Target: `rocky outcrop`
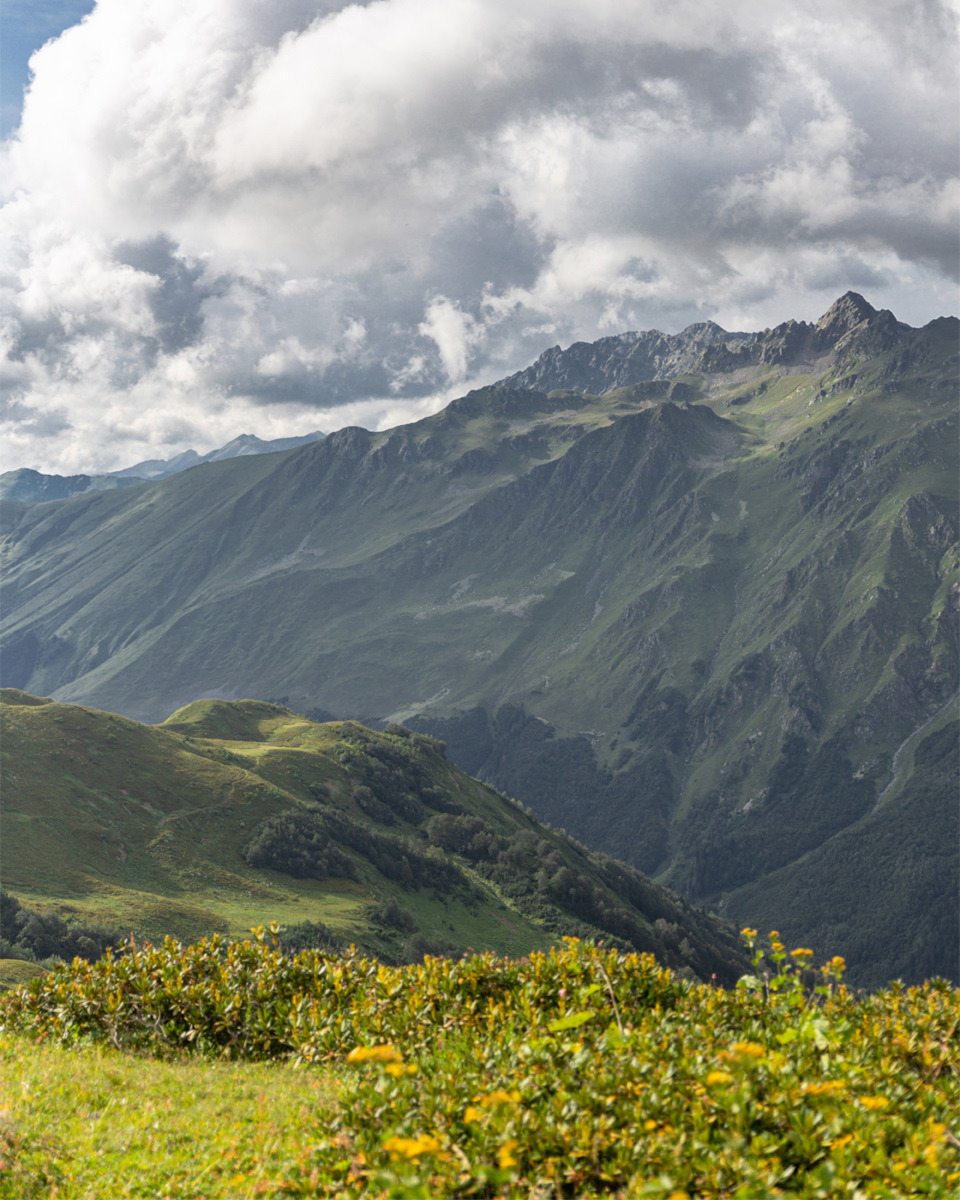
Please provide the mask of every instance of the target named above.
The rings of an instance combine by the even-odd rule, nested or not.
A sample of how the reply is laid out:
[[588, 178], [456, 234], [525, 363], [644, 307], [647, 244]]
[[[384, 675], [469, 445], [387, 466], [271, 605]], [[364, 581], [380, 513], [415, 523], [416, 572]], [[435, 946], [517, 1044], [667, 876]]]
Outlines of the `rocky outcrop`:
[[656, 330], [640, 332], [626, 332], [591, 343], [577, 342], [564, 350], [556, 346], [544, 352], [531, 367], [501, 381], [502, 386], [546, 391], [565, 390], [596, 395], [647, 381], [668, 379], [692, 370], [706, 348], [716, 346], [736, 351], [752, 342], [756, 334], [740, 332], [729, 333], [712, 321], [693, 324], [675, 336]]

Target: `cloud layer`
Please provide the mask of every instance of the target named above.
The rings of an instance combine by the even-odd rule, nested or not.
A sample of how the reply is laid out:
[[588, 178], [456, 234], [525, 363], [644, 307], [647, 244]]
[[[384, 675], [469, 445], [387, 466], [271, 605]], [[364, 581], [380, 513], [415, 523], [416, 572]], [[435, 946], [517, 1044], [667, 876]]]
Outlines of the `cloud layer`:
[[492, 380], [530, 362], [547, 345], [633, 328], [675, 328], [710, 316], [730, 328], [759, 328], [790, 316], [813, 318], [849, 286], [915, 324], [954, 308], [958, 215], [955, 4], [891, 0], [787, 0], [783, 3], [623, 0], [294, 0], [275, 6], [252, 0], [100, 0], [91, 16], [36, 53], [20, 131], [4, 146], [4, 208], [5, 468], [24, 465], [65, 472], [116, 467], [193, 446], [203, 451], [246, 430], [267, 437], [356, 423], [381, 426], [421, 416], [472, 382]]

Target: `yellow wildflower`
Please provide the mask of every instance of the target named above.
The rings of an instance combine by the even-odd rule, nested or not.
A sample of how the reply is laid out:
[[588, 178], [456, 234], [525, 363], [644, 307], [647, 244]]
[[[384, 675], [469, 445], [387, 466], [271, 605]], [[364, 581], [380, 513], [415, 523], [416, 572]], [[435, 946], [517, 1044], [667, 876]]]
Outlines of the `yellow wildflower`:
[[378, 1046], [368, 1047], [355, 1047], [347, 1056], [346, 1062], [355, 1063], [371, 1060], [379, 1062], [393, 1062], [402, 1060], [400, 1055], [392, 1044], [383, 1044]]
[[879, 1110], [885, 1108], [890, 1104], [890, 1100], [886, 1097], [882, 1096], [862, 1096], [860, 1100], [861, 1105], [870, 1110]]
[[732, 1048], [737, 1055], [757, 1058], [762, 1058], [765, 1054], [765, 1050], [763, 1046], [753, 1042], [736, 1042]]
[[828, 1094], [844, 1090], [845, 1085], [842, 1081], [836, 1080], [830, 1080], [819, 1083], [805, 1085], [803, 1089], [805, 1094], [814, 1096]]
[[441, 1149], [441, 1144], [436, 1138], [430, 1135], [422, 1135], [416, 1138], [410, 1138], [399, 1136], [393, 1136], [386, 1139], [383, 1144], [393, 1159], [401, 1158], [412, 1159], [428, 1153], [435, 1153]]
[[730, 1082], [732, 1077], [729, 1073], [722, 1071], [712, 1071], [707, 1074], [705, 1081], [707, 1085], [716, 1084], [724, 1084]]
[[500, 1169], [506, 1169], [518, 1165], [518, 1161], [513, 1154], [513, 1150], [517, 1147], [518, 1143], [515, 1139], [508, 1139], [499, 1149], [498, 1155], [499, 1165]]
[[519, 1101], [521, 1097], [520, 1093], [516, 1091], [509, 1093], [501, 1089], [497, 1089], [489, 1094], [478, 1099], [482, 1107], [487, 1108], [511, 1103], [515, 1103]]
[[467, 1123], [476, 1122], [482, 1119], [483, 1115], [481, 1110], [472, 1105], [468, 1105], [464, 1114], [464, 1121]]
[[795, 958], [812, 958], [814, 953], [812, 949], [802, 948], [798, 948], [791, 951], [791, 955]]

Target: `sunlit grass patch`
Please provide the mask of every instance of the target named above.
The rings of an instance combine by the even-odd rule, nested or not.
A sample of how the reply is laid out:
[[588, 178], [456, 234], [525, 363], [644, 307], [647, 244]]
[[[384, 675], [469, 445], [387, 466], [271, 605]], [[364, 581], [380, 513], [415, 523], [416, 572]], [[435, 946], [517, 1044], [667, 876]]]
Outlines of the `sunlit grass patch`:
[[0, 1196], [5, 1198], [56, 1197], [60, 1200], [120, 1200], [127, 1197], [201, 1197], [205, 1199], [307, 1193], [311, 1167], [305, 1165], [322, 1134], [336, 1099], [336, 1075], [328, 1070], [298, 1071], [288, 1065], [272, 1063], [218, 1063], [199, 1060], [162, 1062], [97, 1046], [67, 1048], [36, 1043], [18, 1035], [0, 1034]]

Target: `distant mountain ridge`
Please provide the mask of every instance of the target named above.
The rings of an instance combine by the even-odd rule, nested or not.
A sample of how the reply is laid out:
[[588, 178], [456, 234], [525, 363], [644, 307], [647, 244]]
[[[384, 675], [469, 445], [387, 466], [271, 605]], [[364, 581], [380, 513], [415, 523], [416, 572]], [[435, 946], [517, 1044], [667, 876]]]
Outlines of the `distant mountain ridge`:
[[142, 484], [145, 480], [138, 478], [119, 478], [107, 475], [93, 476], [82, 474], [71, 476], [62, 476], [42, 473], [29, 468], [20, 468], [0, 474], [0, 498], [30, 503], [64, 499], [89, 492], [117, 490]]
[[[40, 506], [4, 501], [3, 668], [7, 684], [152, 720], [199, 697], [283, 697], [298, 710], [413, 725], [446, 741], [452, 759], [588, 844], [624, 860], [733, 918], [848, 957], [857, 985], [959, 975], [957, 759], [958, 627], [958, 320], [942, 317], [914, 330], [848, 292], [814, 324], [787, 321], [733, 350], [711, 342], [681, 377], [640, 381], [602, 394], [496, 386], [475, 390], [428, 419], [381, 433], [351, 427], [282, 455], [232, 459], [124, 491]], [[623, 365], [618, 342], [609, 371], [596, 367], [606, 381]]]
[[289, 450], [321, 439], [326, 436], [322, 431], [315, 431], [305, 435], [265, 440], [250, 434], [242, 434], [222, 447], [201, 455], [191, 448], [167, 460], [144, 460], [128, 468], [108, 473], [114, 478], [135, 477], [141, 479], [156, 479], [163, 478], [202, 463], [223, 461], [227, 459], [265, 453], [273, 453]]
[[202, 455], [191, 449], [166, 460], [145, 460], [130, 467], [100, 475], [61, 476], [42, 473], [26, 467], [0, 473], [0, 497], [25, 502], [39, 502], [65, 498], [89, 492], [106, 491], [134, 486], [150, 480], [164, 478], [205, 462], [215, 462], [237, 457], [284, 451], [319, 440], [326, 435], [318, 430], [310, 434], [264, 441], [255, 435], [242, 434], [224, 446]]

